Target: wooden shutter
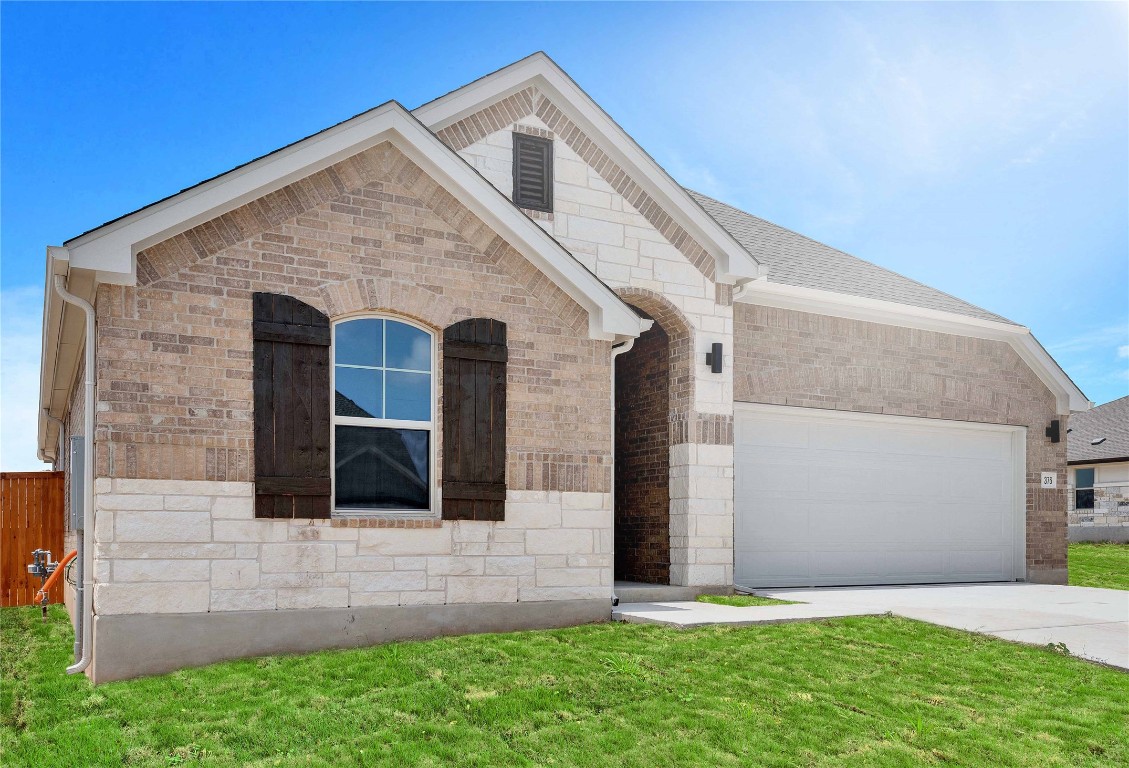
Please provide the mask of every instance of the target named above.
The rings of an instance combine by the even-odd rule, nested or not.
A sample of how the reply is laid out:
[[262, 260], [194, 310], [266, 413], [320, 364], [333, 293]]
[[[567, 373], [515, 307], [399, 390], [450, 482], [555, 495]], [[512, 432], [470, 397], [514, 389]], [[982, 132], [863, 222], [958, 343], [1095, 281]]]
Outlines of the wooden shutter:
[[454, 520], [503, 520], [506, 494], [505, 470], [506, 466], [506, 377], [507, 355], [505, 324], [496, 320], [477, 318], [462, 321], [445, 329], [443, 355], [443, 455], [442, 518]]
[[254, 426], [256, 518], [329, 518], [331, 512], [330, 447], [330, 323], [326, 316], [309, 305], [289, 296], [256, 292], [253, 296], [253, 352]]
[[552, 140], [515, 132], [513, 136], [513, 200], [519, 207], [551, 212], [553, 201], [553, 144]]

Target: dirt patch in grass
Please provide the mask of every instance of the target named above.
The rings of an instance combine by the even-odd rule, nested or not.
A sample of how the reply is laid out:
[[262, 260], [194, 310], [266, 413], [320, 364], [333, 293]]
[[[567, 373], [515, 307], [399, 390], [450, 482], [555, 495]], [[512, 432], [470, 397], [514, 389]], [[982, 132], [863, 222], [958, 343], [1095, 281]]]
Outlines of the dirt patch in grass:
[[34, 609], [2, 609], [3, 652], [0, 745], [4, 768], [95, 766], [535, 766], [867, 766], [1104, 766], [1129, 764], [1129, 675], [1043, 649], [891, 617], [856, 617], [823, 622], [686, 630], [634, 624], [600, 624], [561, 630], [449, 638], [295, 657], [247, 660], [92, 688], [84, 678], [64, 676], [73, 637], [63, 609], [55, 607], [44, 625]]

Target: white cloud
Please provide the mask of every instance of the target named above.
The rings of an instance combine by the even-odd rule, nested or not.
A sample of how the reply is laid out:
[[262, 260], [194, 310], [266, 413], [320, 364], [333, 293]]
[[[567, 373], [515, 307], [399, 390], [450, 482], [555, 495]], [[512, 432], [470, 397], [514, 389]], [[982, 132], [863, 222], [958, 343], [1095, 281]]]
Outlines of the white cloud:
[[1068, 339], [1049, 344], [1048, 349], [1053, 355], [1085, 352], [1116, 347], [1118, 357], [1126, 356], [1122, 352], [1128, 347], [1119, 345], [1129, 337], [1129, 327], [1123, 324], [1115, 324], [1090, 330]]
[[1122, 323], [1095, 328], [1061, 341], [1049, 344], [1047, 349], [1071, 377], [1094, 402], [1101, 404], [1129, 394], [1129, 366], [1125, 361], [1129, 356], [1129, 325]]
[[37, 433], [42, 304], [42, 293], [38, 288], [22, 287], [0, 291], [0, 391], [0, 469], [7, 471], [43, 470], [49, 467], [37, 459]]

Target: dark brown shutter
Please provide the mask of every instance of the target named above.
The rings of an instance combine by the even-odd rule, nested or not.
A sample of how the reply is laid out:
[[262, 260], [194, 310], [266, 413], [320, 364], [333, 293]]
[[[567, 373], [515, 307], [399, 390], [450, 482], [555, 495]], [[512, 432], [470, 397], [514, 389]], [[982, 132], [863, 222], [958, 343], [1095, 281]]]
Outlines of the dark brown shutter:
[[329, 518], [331, 512], [330, 447], [330, 323], [326, 316], [312, 307], [289, 296], [256, 292], [253, 296], [254, 361], [253, 366], [256, 518]]
[[553, 203], [553, 144], [552, 140], [515, 132], [513, 136], [513, 200], [519, 207], [551, 212]]
[[507, 355], [505, 324], [496, 320], [477, 318], [462, 321], [445, 329], [443, 355], [443, 453], [442, 518], [453, 520], [503, 520], [506, 494], [505, 470], [506, 466], [506, 377]]

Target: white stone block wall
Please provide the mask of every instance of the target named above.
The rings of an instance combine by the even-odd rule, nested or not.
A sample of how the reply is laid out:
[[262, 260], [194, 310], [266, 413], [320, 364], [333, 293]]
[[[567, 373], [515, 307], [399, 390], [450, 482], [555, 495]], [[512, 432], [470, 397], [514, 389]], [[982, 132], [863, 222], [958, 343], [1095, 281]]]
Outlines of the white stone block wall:
[[253, 483], [154, 480], [98, 479], [96, 489], [95, 611], [99, 614], [194, 612], [588, 599], [610, 598], [612, 583], [612, 518], [610, 493], [510, 491], [504, 522], [444, 521], [439, 528], [335, 528], [329, 520], [270, 520], [253, 518]]
[[[694, 409], [698, 414], [733, 414], [733, 307], [716, 303], [716, 287], [672, 243], [562, 140], [554, 140], [554, 204], [551, 216], [534, 212], [534, 219], [612, 288], [631, 287], [653, 291], [666, 297], [684, 315], [691, 328], [694, 350]], [[732, 446], [684, 444], [671, 447], [671, 583], [681, 585], [728, 585], [732, 583], [733, 473]], [[512, 137], [515, 127], [547, 133], [548, 127], [535, 116], [527, 116], [508, 128], [489, 135], [459, 153], [507, 196], [512, 197]], [[714, 374], [704, 360], [714, 341], [724, 344], [724, 373]]]

